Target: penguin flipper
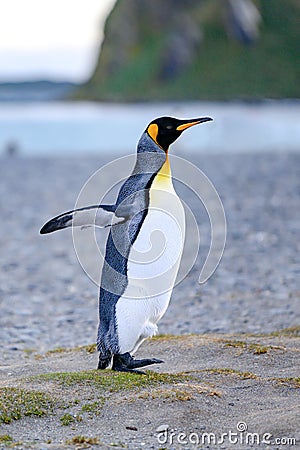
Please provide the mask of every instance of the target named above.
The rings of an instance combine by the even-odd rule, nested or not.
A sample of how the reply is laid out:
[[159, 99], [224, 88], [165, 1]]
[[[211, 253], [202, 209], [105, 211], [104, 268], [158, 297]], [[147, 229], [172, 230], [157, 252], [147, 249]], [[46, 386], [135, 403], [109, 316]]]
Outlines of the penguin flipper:
[[68, 211], [53, 218], [44, 225], [40, 230], [40, 234], [47, 234], [62, 229], [72, 227], [79, 227], [84, 228], [94, 226], [101, 228], [109, 227], [126, 221], [133, 215], [134, 207], [131, 205], [122, 205], [118, 206], [114, 205], [93, 205]]

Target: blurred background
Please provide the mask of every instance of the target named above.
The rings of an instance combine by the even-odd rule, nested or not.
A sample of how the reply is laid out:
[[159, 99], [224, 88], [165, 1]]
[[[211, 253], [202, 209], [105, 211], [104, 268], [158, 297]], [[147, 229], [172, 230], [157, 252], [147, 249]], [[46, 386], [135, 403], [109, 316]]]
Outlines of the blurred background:
[[[300, 0], [75, 0], [12, 0], [0, 2], [0, 306], [0, 336], [3, 358], [22, 357], [24, 351], [39, 351], [55, 347], [89, 344], [96, 338], [98, 289], [81, 270], [72, 247], [72, 233], [67, 231], [39, 237], [40, 227], [53, 216], [73, 208], [81, 188], [94, 171], [113, 159], [134, 152], [140, 135], [151, 120], [162, 115], [185, 117], [211, 116], [215, 120], [186, 132], [172, 147], [174, 154], [188, 159], [202, 169], [216, 187], [224, 204], [228, 225], [227, 245], [221, 264], [213, 277], [203, 287], [198, 284], [199, 273], [210, 245], [210, 227], [206, 211], [187, 190], [177, 184], [177, 190], [193, 212], [199, 225], [201, 237], [199, 260], [184, 281], [175, 289], [170, 307], [161, 322], [160, 333], [250, 332], [257, 333], [286, 329], [299, 334], [300, 262], [299, 214], [300, 208]], [[193, 236], [187, 235], [187, 249], [193, 247]], [[125, 169], [119, 177], [129, 176]], [[99, 238], [104, 245], [104, 231]]]
[[156, 0], [150, 2], [133, 0], [48, 1], [29, 0], [25, 2], [11, 0], [0, 5], [0, 150], [2, 154], [56, 154], [64, 155], [82, 152], [96, 153], [110, 151], [122, 153], [133, 151], [140, 132], [153, 117], [165, 114], [184, 116], [212, 115], [215, 120], [213, 134], [210, 127], [203, 128], [201, 146], [192, 133], [184, 138], [186, 149], [215, 151], [298, 150], [300, 141], [299, 116], [300, 76], [299, 44], [300, 40], [300, 0], [197, 0], [166, 0], [162, 3]]

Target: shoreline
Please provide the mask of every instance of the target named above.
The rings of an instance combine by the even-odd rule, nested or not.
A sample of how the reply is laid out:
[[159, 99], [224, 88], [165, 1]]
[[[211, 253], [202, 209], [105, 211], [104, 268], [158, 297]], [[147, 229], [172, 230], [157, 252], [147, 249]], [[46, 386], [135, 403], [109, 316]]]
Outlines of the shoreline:
[[163, 116], [189, 117], [210, 116], [214, 121], [202, 127], [200, 133], [188, 133], [183, 140], [176, 142], [173, 147], [175, 153], [181, 151], [199, 153], [219, 152], [227, 154], [252, 151], [271, 152], [275, 150], [288, 152], [300, 150], [300, 135], [299, 131], [300, 111], [300, 101], [266, 100], [259, 103], [235, 102], [204, 102], [135, 103], [129, 104], [86, 102], [51, 102], [27, 104], [0, 104], [0, 148], [6, 149], [9, 145], [14, 144], [20, 154], [37, 155], [41, 154], [50, 155], [63, 153], [71, 155], [87, 152], [95, 154], [114, 152], [123, 155], [135, 151], [137, 140], [142, 131], [153, 118]]

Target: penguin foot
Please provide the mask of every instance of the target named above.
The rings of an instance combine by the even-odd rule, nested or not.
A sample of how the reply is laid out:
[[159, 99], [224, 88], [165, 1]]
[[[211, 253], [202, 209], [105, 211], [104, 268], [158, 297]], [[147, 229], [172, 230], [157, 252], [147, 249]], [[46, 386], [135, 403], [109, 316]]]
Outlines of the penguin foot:
[[98, 369], [102, 370], [107, 368], [110, 365], [112, 357], [113, 356], [110, 355], [106, 356], [99, 356], [99, 360], [97, 369]]
[[165, 362], [161, 360], [154, 358], [148, 359], [134, 360], [134, 358], [128, 352], [121, 355], [114, 355], [113, 360], [112, 370], [119, 371], [128, 372], [132, 372], [141, 374], [145, 374], [145, 372], [136, 370], [135, 369], [142, 367], [143, 367], [154, 364], [159, 364]]

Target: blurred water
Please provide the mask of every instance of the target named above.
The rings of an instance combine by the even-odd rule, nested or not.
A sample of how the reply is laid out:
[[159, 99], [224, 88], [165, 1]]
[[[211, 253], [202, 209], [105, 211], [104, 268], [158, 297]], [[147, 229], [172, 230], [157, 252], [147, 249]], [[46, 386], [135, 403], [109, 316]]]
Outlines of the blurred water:
[[0, 104], [0, 152], [4, 154], [9, 145], [13, 145], [23, 155], [69, 155], [83, 153], [97, 153], [112, 152], [122, 154], [134, 152], [137, 140], [146, 126], [153, 118], [165, 115], [190, 118], [202, 116], [211, 116], [214, 120], [184, 134], [184, 139], [180, 139], [175, 143], [179, 154], [191, 151], [204, 153], [208, 152], [229, 153], [279, 151], [300, 151], [300, 101], [265, 101], [260, 103], [219, 103], [215, 102], [116, 104], [84, 102], [60, 102], [23, 104]]

